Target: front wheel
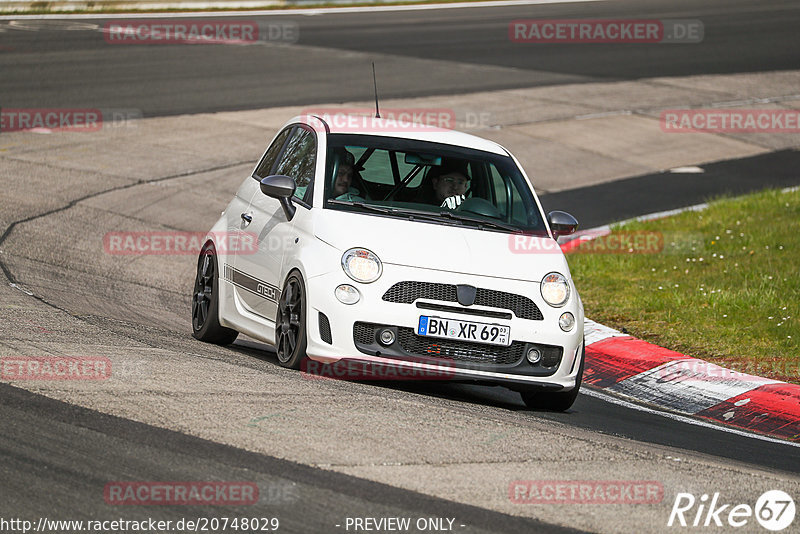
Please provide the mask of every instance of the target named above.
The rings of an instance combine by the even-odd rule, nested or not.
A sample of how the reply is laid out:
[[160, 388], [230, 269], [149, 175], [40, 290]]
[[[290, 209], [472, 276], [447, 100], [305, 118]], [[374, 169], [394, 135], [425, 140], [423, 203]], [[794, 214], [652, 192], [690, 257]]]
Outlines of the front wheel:
[[300, 369], [303, 360], [306, 356], [307, 341], [306, 330], [306, 305], [305, 288], [301, 277], [296, 273], [291, 273], [287, 280], [279, 301], [276, 329], [278, 363], [285, 368]]
[[574, 388], [565, 392], [549, 392], [529, 391], [520, 393], [523, 401], [528, 408], [533, 409], [542, 409], [562, 412], [568, 410], [574, 403], [578, 395], [582, 381], [585, 361], [585, 339], [584, 341], [579, 369], [576, 378], [576, 383]]
[[221, 326], [219, 322], [219, 294], [217, 270], [218, 265], [213, 244], [208, 243], [203, 248], [198, 259], [196, 275], [192, 300], [192, 319], [193, 337], [202, 341], [222, 345], [227, 345], [233, 342], [238, 335], [237, 331]]

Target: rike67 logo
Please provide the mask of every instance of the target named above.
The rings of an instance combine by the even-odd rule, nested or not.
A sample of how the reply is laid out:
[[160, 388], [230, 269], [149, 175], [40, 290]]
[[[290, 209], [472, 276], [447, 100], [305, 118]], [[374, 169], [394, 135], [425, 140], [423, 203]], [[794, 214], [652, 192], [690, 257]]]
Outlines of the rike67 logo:
[[794, 501], [791, 496], [781, 490], [771, 490], [765, 492], [757, 499], [754, 508], [747, 504], [735, 504], [725, 503], [718, 492], [714, 493], [710, 498], [708, 494], [703, 494], [699, 499], [689, 493], [677, 493], [667, 524], [668, 527], [676, 526], [683, 527], [730, 527], [739, 528], [751, 523], [753, 516], [763, 528], [772, 531], [782, 531], [792, 524], [794, 519], [796, 510]]

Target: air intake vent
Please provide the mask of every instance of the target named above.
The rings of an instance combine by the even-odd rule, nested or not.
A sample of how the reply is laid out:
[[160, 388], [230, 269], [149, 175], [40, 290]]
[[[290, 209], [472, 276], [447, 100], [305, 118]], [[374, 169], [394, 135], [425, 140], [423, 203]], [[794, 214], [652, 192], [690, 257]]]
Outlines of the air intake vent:
[[332, 338], [331, 329], [328, 317], [324, 313], [319, 312], [319, 329], [322, 340], [329, 344], [332, 344]]
[[[382, 297], [383, 301], [409, 304], [421, 299], [449, 302], [458, 302], [457, 291], [457, 286], [448, 284], [424, 282], [405, 281], [394, 284]], [[517, 317], [532, 320], [543, 320], [543, 315], [535, 303], [527, 297], [500, 291], [477, 288], [475, 296], [474, 305], [511, 310]]]

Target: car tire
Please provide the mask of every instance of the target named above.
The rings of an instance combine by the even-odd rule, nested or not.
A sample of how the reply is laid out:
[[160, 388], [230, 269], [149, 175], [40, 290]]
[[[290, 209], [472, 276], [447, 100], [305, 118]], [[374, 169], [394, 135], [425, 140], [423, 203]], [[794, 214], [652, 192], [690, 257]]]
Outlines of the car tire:
[[276, 345], [279, 365], [292, 369], [300, 369], [303, 362], [306, 357], [307, 342], [306, 323], [306, 295], [304, 283], [298, 272], [292, 272], [287, 279], [279, 300], [276, 327]]
[[238, 337], [238, 332], [220, 325], [219, 320], [219, 293], [218, 264], [213, 243], [207, 243], [203, 248], [198, 258], [197, 270], [192, 299], [192, 336], [199, 340], [220, 345], [229, 345]]
[[576, 379], [576, 384], [574, 388], [565, 392], [557, 392], [525, 391], [520, 393], [523, 401], [529, 409], [540, 409], [563, 412], [569, 409], [574, 403], [578, 395], [582, 382], [585, 360], [585, 339], [584, 341], [579, 369]]

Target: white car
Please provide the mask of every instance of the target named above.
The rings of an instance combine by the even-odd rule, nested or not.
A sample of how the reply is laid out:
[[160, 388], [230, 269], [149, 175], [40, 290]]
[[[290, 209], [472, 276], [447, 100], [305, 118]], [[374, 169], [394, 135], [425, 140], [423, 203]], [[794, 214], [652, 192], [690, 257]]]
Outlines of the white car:
[[357, 119], [340, 128], [316, 116], [298, 116], [282, 128], [210, 232], [199, 258], [192, 304], [193, 336], [203, 341], [229, 345], [240, 332], [274, 346], [281, 366], [298, 369], [305, 363], [357, 362], [443, 376], [452, 380], [505, 386], [519, 392], [528, 407], [565, 410], [573, 404], [581, 384], [584, 356], [583, 307], [556, 237], [574, 232], [578, 221], [562, 211], [545, 215], [530, 182], [515, 158], [503, 146], [468, 134], [417, 125], [404, 128], [394, 121], [371, 119], [356, 129]]

